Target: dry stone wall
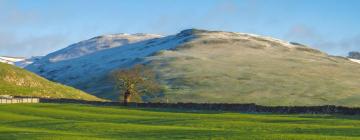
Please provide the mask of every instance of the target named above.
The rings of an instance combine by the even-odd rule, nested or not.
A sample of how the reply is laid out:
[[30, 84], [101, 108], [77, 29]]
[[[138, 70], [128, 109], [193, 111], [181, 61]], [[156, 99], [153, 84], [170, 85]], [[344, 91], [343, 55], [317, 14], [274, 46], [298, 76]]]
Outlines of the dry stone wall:
[[40, 99], [39, 101], [39, 98], [8, 98], [10, 99], [4, 98], [0, 98], [0, 104], [7, 104], [22, 103], [39, 103]]

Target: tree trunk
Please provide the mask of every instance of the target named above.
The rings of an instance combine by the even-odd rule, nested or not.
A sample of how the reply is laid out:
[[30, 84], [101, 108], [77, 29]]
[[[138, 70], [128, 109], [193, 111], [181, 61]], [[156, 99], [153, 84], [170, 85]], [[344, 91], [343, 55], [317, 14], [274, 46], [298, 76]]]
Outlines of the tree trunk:
[[129, 101], [130, 103], [130, 98], [131, 94], [129, 90], [127, 90], [124, 94], [124, 99], [123, 100], [124, 106], [127, 106], [128, 104]]

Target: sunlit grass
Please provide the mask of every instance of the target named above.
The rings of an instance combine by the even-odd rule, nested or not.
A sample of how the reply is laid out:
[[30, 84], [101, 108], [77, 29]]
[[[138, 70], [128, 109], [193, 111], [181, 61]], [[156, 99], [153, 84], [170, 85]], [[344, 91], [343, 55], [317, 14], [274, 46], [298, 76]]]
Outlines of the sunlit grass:
[[287, 115], [265, 114], [247, 114], [223, 112], [158, 109], [142, 109], [118, 107], [106, 107], [71, 104], [13, 104], [11, 105], [0, 105], [0, 138], [3, 139], [242, 139], [277, 140], [282, 139], [286, 140], [290, 139], [326, 139], [330, 140], [349, 139], [360, 139], [360, 116], [309, 115]]
[[100, 100], [100, 99], [81, 91], [74, 88], [63, 85], [50, 81], [30, 72], [25, 70], [8, 64], [0, 63], [0, 95], [24, 96], [40, 97], [53, 98], [69, 98], [73, 99], [94, 100]]

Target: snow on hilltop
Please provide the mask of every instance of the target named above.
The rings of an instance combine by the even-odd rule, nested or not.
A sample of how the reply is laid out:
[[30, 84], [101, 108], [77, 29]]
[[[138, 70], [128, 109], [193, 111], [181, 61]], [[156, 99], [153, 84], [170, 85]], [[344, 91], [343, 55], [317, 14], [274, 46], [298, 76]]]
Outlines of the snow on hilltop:
[[331, 56], [320, 51], [295, 42], [288, 42], [269, 37], [241, 33], [190, 29], [177, 34], [163, 37], [157, 35], [139, 34], [130, 35], [126, 34], [114, 35], [107, 35], [93, 38], [77, 43], [66, 48], [48, 55], [25, 68], [29, 70], [51, 80], [80, 89], [98, 97], [117, 100], [119, 96], [111, 80], [110, 74], [115, 70], [129, 68], [136, 64], [144, 64], [155, 71], [160, 84], [166, 89], [163, 94], [169, 102], [212, 102], [245, 103], [250, 102], [267, 105], [320, 105], [331, 104], [351, 106], [360, 106], [359, 102], [353, 99], [360, 99], [360, 66], [342, 57]]
[[14, 57], [4, 56], [0, 56], [0, 62], [9, 64], [17, 66], [21, 68], [23, 68], [27, 66], [40, 59], [41, 58], [40, 56], [28, 58], [22, 57]]
[[185, 41], [192, 38], [192, 35], [180, 36], [169, 36], [163, 37], [159, 35], [149, 34], [119, 34], [115, 35], [106, 35], [93, 38], [71, 45], [68, 47], [50, 54], [44, 57], [40, 60], [26, 67], [25, 68], [51, 80], [57, 81], [65, 84], [74, 86], [81, 89], [94, 92], [92, 89], [84, 89], [84, 87], [78, 87], [86, 84], [90, 81], [99, 80], [100, 77], [104, 77], [112, 70], [131, 66], [142, 61], [145, 57], [155, 53], [160, 50], [164, 50], [174, 48]]
[[360, 60], [358, 59], [353, 59], [349, 58], [349, 60], [360, 64]]
[[76, 58], [96, 52], [102, 50], [111, 48], [118, 47], [133, 43], [139, 42], [145, 40], [162, 37], [161, 35], [149, 34], [145, 34], [140, 33], [136, 34], [118, 34], [106, 35], [95, 37], [91, 39], [79, 42], [59, 51], [56, 52], [49, 55], [49, 61], [54, 62], [66, 60]]
[[4, 56], [0, 56], [0, 62], [9, 64], [14, 65], [16, 64], [14, 63], [25, 60], [25, 58], [21, 57], [12, 57]]
[[25, 68], [51, 80], [75, 87], [96, 95], [101, 93], [102, 88], [108, 88], [109, 85], [99, 86], [87, 86], [92, 84], [91, 82], [101, 83], [100, 81], [110, 72], [116, 69], [129, 67], [135, 64], [144, 63], [149, 56], [162, 50], [166, 50], [173, 49], [187, 42], [196, 38], [205, 38], [209, 40], [229, 40], [233, 39], [242, 40], [257, 40], [257, 42], [265, 45], [271, 47], [273, 43], [289, 48], [293, 48], [295, 45], [277, 39], [250, 34], [216, 31], [208, 31], [204, 30], [188, 29], [189, 30], [184, 30], [175, 35], [165, 36], [150, 34], [123, 34], [105, 35], [93, 38], [73, 44], [63, 49], [50, 54], [44, 57], [38, 61]]
[[[180, 55], [191, 55], [188, 53], [176, 53], [177, 47], [181, 48], [182, 46], [185, 48], [189, 47], [187, 43], [196, 42], [199, 44], [209, 44], [209, 46], [216, 44], [222, 44], [230, 46], [234, 43], [239, 43], [244, 46], [257, 48], [256, 46], [264, 47], [271, 51], [282, 50], [277, 52], [283, 52], [283, 50], [297, 50], [307, 52], [317, 52], [298, 43], [287, 42], [278, 39], [250, 34], [229, 32], [188, 29], [174, 35], [165, 36], [150, 34], [125, 34], [105, 35], [96, 37], [73, 44], [63, 49], [50, 54], [44, 57], [25, 68], [29, 70], [51, 80], [75, 87], [97, 96], [114, 99], [114, 95], [107, 95], [108, 91], [113, 89], [112, 85], [106, 81], [111, 71], [123, 68], [127, 68], [140, 63], [145, 63], [154, 59], [163, 59], [160, 57], [151, 57], [155, 54], [160, 54], [170, 52], [161, 50], [171, 50], [175, 52], [170, 56], [175, 58], [176, 54]], [[233, 48], [240, 55], [243, 51], [237, 51], [243, 47]], [[211, 50], [207, 50], [209, 54], [221, 52], [211, 52]], [[208, 63], [206, 60], [204, 63]]]

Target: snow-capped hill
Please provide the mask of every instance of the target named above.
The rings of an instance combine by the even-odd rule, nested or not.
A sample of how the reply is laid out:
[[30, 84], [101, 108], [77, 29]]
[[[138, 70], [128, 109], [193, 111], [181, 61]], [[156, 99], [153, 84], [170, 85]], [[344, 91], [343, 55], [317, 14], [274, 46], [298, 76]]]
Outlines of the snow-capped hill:
[[[272, 48], [275, 46], [283, 47], [286, 49], [290, 49], [295, 48], [295, 45], [277, 39], [250, 34], [229, 32], [217, 31], [210, 31], [194, 29], [187, 29], [189, 30], [184, 30], [177, 34], [163, 37], [159, 35], [149, 34], [125, 34], [105, 35], [96, 37], [71, 45], [68, 47], [50, 54], [44, 57], [38, 61], [25, 68], [49, 79], [84, 90], [95, 95], [104, 93], [105, 89], [109, 90], [113, 89], [109, 83], [99, 82], [105, 79], [112, 70], [123, 68], [127, 68], [133, 65], [157, 59], [156, 57], [151, 57], [152, 55], [164, 50], [174, 50], [176, 48], [186, 48], [186, 43], [194, 41], [196, 45], [206, 43], [210, 45], [224, 43], [239, 42], [246, 46], [263, 46], [268, 48]], [[190, 54], [180, 54], [185, 56]], [[99, 95], [102, 97], [107, 97], [103, 95]]]
[[[277, 91], [281, 90], [282, 94], [288, 95], [289, 91], [299, 91], [308, 89], [296, 90], [292, 89], [294, 86], [290, 83], [297, 84], [297, 81], [313, 81], [316, 85], [321, 78], [313, 80], [310, 76], [305, 79], [297, 75], [299, 69], [304, 69], [301, 74], [306, 76], [309, 73], [313, 73], [312, 66], [320, 72], [322, 67], [317, 67], [318, 65], [331, 66], [336, 62], [345, 62], [340, 64], [347, 65], [347, 60], [330, 57], [323, 53], [318, 53], [318, 51], [297, 43], [292, 43], [273, 38], [250, 34], [230, 32], [189, 29], [173, 35], [163, 37], [156, 35], [140, 34], [128, 35], [130, 34], [106, 35], [97, 37], [77, 43], [66, 48], [48, 55], [42, 58], [38, 61], [25, 68], [51, 80], [75, 87], [97, 96], [115, 100], [118, 99], [118, 92], [114, 90], [113, 83], [109, 79], [109, 75], [113, 70], [128, 68], [137, 64], [145, 64], [155, 70], [159, 75], [159, 81], [168, 87], [168, 92], [179, 100], [186, 102], [197, 101], [205, 102], [212, 101], [217, 102], [217, 99], [224, 99], [221, 101], [241, 101], [245, 98], [253, 98], [258, 95], [253, 96], [248, 92], [261, 90], [272, 92], [275, 96]], [[279, 83], [283, 83], [282, 79], [291, 79], [288, 89], [284, 88], [277, 88], [276, 82], [271, 81], [274, 77]], [[240, 88], [233, 88], [245, 86], [255, 90], [246, 90]], [[257, 83], [267, 86], [266, 89], [260, 89]], [[222, 90], [226, 91], [223, 96], [217, 96]], [[279, 75], [282, 70], [287, 74]], [[297, 87], [307, 87], [300, 84]], [[179, 93], [179, 98], [174, 95]], [[292, 98], [292, 94], [286, 97]], [[240, 95], [239, 93], [248, 93]], [[302, 95], [301, 92], [296, 95]]]
[[64, 49], [58, 51], [47, 56], [49, 60], [49, 61], [54, 62], [72, 59], [76, 58], [93, 53], [99, 51], [106, 49], [117, 47], [150, 39], [158, 38], [162, 37], [161, 35], [149, 34], [138, 33], [136, 34], [117, 34], [105, 35], [92, 38], [88, 40], [82, 41], [78, 43], [71, 45], [68, 47]]
[[18, 57], [14, 57], [4, 56], [0, 56], [0, 62], [9, 64], [17, 66], [21, 68], [23, 68], [31, 64], [36, 61], [40, 60], [41, 56], [31, 57], [32, 58]]
[[9, 64], [14, 65], [16, 64], [14, 63], [25, 60], [25, 58], [21, 57], [14, 57], [4, 56], [0, 56], [0, 62]]
[[35, 62], [40, 60], [42, 57], [43, 56], [32, 56], [34, 57], [27, 58], [21, 61], [19, 61], [15, 62], [15, 65], [19, 67], [24, 68], [29, 65]]
[[[194, 37], [193, 35], [171, 36], [162, 37], [158, 35], [146, 34], [135, 34], [131, 35], [127, 34], [121, 34], [117, 35], [106, 35], [97, 37], [77, 43], [59, 51], [50, 54], [25, 68], [51, 80], [59, 82], [64, 84], [71, 85], [96, 95], [100, 88], [112, 88], [107, 85], [104, 87], [99, 86], [93, 87], [87, 87], [90, 81], [97, 82], [105, 77], [107, 77], [110, 71], [121, 68], [126, 68], [139, 63], [143, 63], [146, 57], [162, 50], [172, 49]], [[105, 95], [99, 95], [103, 97]]]

